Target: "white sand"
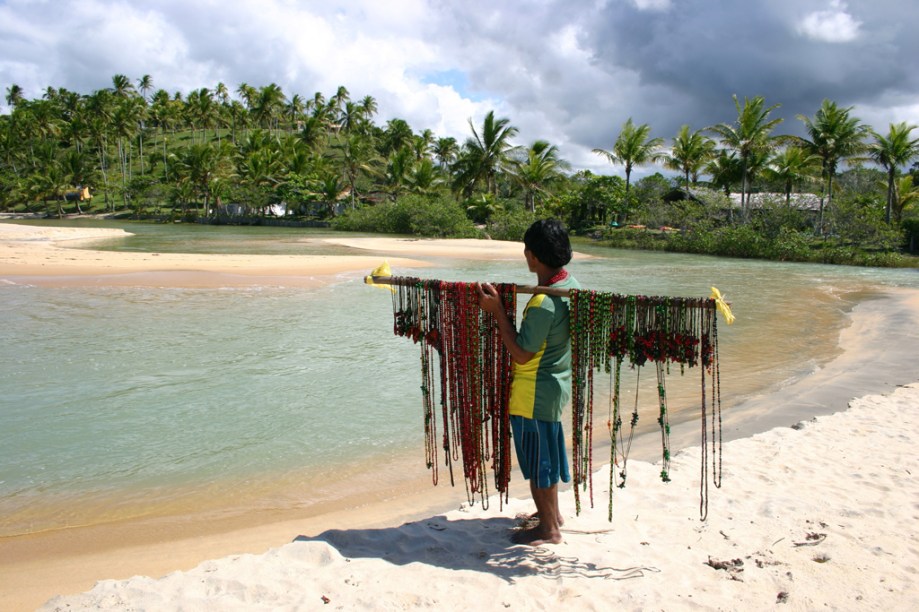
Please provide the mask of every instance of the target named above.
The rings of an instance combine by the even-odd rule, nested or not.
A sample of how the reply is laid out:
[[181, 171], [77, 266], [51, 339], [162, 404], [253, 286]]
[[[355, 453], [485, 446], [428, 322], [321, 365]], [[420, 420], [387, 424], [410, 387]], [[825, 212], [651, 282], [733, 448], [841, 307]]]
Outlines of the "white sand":
[[[555, 608], [564, 603], [583, 609], [785, 609], [832, 609], [919, 610], [919, 590], [915, 586], [919, 556], [919, 535], [915, 527], [919, 512], [919, 460], [915, 452], [919, 427], [919, 386], [902, 387], [888, 397], [870, 396], [853, 401], [848, 411], [818, 418], [799, 429], [783, 428], [725, 444], [724, 487], [711, 490], [708, 522], [700, 522], [698, 511], [699, 448], [679, 452], [672, 462], [673, 483], [661, 484], [655, 465], [634, 461], [629, 463], [629, 487], [616, 491], [614, 523], [606, 522], [605, 492], [597, 490], [598, 507], [575, 516], [570, 491], [560, 496], [566, 520], [564, 544], [537, 548], [510, 545], [507, 538], [514, 513], [530, 511], [529, 503], [512, 500], [501, 513], [495, 500], [487, 512], [476, 506], [396, 527], [336, 530], [303, 535], [293, 542], [259, 555], [239, 555], [203, 563], [191, 571], [173, 573], [161, 578], [137, 577], [122, 581], [102, 580], [89, 593], [52, 599], [41, 609], [222, 610], [380, 609], [417, 608], [490, 610]], [[606, 481], [605, 469], [596, 474], [597, 484]]]
[[[380, 255], [329, 256], [321, 255], [265, 255], [150, 253], [91, 250], [93, 246], [105, 241], [124, 238], [130, 234], [121, 230], [90, 228], [70, 228], [0, 223], [0, 277], [30, 277], [31, 282], [46, 284], [74, 284], [101, 283], [135, 286], [174, 286], [185, 287], [238, 286], [256, 283], [307, 286], [319, 284], [336, 274], [346, 272], [368, 273], [384, 260]], [[419, 260], [396, 257], [388, 259], [394, 268], [407, 268], [431, 265]]]

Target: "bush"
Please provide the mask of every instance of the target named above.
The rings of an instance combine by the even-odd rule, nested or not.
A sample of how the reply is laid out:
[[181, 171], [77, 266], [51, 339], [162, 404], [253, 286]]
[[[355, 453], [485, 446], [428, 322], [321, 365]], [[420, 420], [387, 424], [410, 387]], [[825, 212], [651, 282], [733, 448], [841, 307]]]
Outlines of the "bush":
[[787, 227], [782, 227], [777, 235], [770, 245], [768, 254], [770, 259], [785, 261], [809, 261], [811, 253], [810, 243], [811, 239], [809, 235]]
[[497, 240], [522, 241], [526, 231], [536, 219], [536, 215], [524, 209], [518, 210], [502, 210], [493, 215], [489, 221], [486, 230], [490, 238]]
[[417, 235], [431, 237], [450, 237], [459, 238], [480, 237], [481, 233], [466, 216], [464, 211], [452, 199], [440, 197], [434, 199], [416, 195], [410, 195], [393, 202], [386, 202], [372, 206], [366, 206], [350, 211], [332, 221], [332, 227], [337, 230]]

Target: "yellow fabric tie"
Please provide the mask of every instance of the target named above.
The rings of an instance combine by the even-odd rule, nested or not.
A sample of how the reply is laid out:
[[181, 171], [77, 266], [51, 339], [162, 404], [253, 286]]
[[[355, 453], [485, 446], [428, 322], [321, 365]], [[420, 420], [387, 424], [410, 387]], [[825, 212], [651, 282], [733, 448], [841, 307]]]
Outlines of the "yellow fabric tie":
[[719, 290], [715, 287], [711, 287], [712, 291], [711, 298], [715, 300], [717, 310], [723, 315], [727, 324], [730, 325], [734, 322], [735, 318], [729, 305], [727, 304]]
[[396, 291], [392, 285], [375, 283], [373, 279], [376, 277], [388, 277], [392, 276], [391, 269], [387, 261], [384, 260], [382, 264], [373, 270], [370, 275], [365, 277], [365, 283], [369, 285], [395, 293]]

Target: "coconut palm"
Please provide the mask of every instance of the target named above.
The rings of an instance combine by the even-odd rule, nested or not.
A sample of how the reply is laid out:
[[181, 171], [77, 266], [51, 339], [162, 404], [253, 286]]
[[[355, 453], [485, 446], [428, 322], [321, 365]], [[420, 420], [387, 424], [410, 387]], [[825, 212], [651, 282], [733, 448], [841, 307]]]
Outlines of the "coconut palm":
[[459, 151], [459, 147], [455, 138], [451, 137], [441, 137], [436, 140], [433, 146], [433, 153], [440, 167], [444, 169], [454, 162]]
[[332, 110], [340, 112], [346, 102], [350, 100], [350, 93], [345, 86], [339, 86], [336, 92], [329, 101], [329, 104]]
[[218, 82], [214, 89], [214, 93], [217, 99], [222, 106], [227, 106], [230, 101], [229, 95], [229, 91], [226, 85], [222, 82]]
[[494, 111], [489, 111], [484, 119], [480, 130], [478, 131], [470, 118], [469, 123], [473, 136], [466, 141], [457, 163], [460, 171], [454, 182], [454, 186], [469, 196], [477, 183], [484, 182], [487, 194], [497, 195], [497, 176], [508, 164], [508, 155], [515, 147], [510, 144], [510, 139], [517, 135], [518, 129], [510, 124], [510, 120], [506, 118], [495, 118]]
[[20, 104], [24, 99], [23, 89], [17, 84], [13, 84], [7, 88], [5, 98], [8, 104], [14, 108]]
[[403, 147], [392, 152], [387, 160], [383, 175], [383, 183], [393, 202], [396, 201], [399, 195], [408, 188], [407, 180], [415, 160], [412, 151], [407, 147]]
[[301, 128], [297, 136], [311, 151], [317, 151], [326, 141], [328, 136], [326, 123], [321, 119], [311, 115], [305, 118]]
[[661, 138], [649, 138], [651, 127], [647, 124], [635, 126], [631, 117], [623, 125], [611, 151], [598, 148], [593, 149], [594, 153], [606, 158], [611, 164], [621, 164], [625, 167], [626, 183], [626, 194], [628, 194], [630, 186], [630, 177], [634, 167], [659, 160], [662, 154], [658, 150], [665, 140]]
[[902, 215], [905, 210], [915, 205], [919, 204], [919, 186], [915, 186], [912, 174], [907, 174], [895, 180], [894, 198], [892, 204], [892, 210], [893, 220], [898, 223], [902, 220]]
[[551, 183], [561, 176], [561, 169], [569, 165], [559, 158], [557, 147], [543, 140], [538, 140], [528, 149], [522, 158], [512, 162], [510, 173], [514, 181], [523, 189], [526, 209], [535, 213], [536, 202], [540, 197], [548, 193], [548, 188]]
[[193, 144], [180, 150], [172, 156], [172, 164], [179, 184], [186, 184], [190, 186], [197, 198], [203, 198], [204, 212], [208, 212], [210, 199], [215, 187], [214, 182], [228, 178], [233, 173], [226, 146], [218, 146], [211, 143], [203, 144]]
[[885, 220], [890, 225], [896, 193], [895, 177], [898, 168], [906, 165], [919, 154], [919, 138], [910, 138], [911, 132], [917, 127], [902, 122], [897, 124], [890, 123], [888, 136], [882, 136], [876, 133], [873, 134], [875, 141], [868, 146], [870, 157], [886, 170], [888, 179], [887, 184], [887, 198], [885, 210]]
[[[108, 196], [107, 163], [108, 135], [114, 112], [115, 101], [112, 92], [106, 89], [99, 89], [87, 98], [86, 107], [90, 118], [88, 125], [92, 140], [96, 146], [100, 159], [100, 170], [103, 180], [103, 192], [104, 202], [107, 208], [109, 201]], [[114, 199], [111, 204], [114, 212]]]
[[363, 115], [367, 120], [371, 120], [378, 110], [378, 105], [376, 100], [372, 95], [368, 95], [361, 99], [359, 104], [363, 111]]
[[365, 122], [365, 110], [362, 105], [350, 101], [346, 101], [340, 111], [338, 117], [337, 122], [340, 132], [345, 134], [360, 130]]
[[293, 132], [294, 130], [298, 129], [305, 110], [305, 102], [299, 94], [294, 94], [290, 99], [284, 108], [284, 113], [289, 123], [289, 132]]
[[130, 97], [135, 91], [134, 87], [129, 78], [122, 74], [117, 74], [112, 77], [112, 91], [117, 97], [122, 98]]
[[699, 171], [713, 158], [715, 149], [715, 142], [705, 136], [702, 131], [691, 132], [688, 125], [683, 125], [676, 137], [673, 138], [670, 153], [663, 156], [663, 161], [666, 168], [679, 171], [683, 174], [685, 187], [689, 191], [691, 178], [693, 184], [697, 183]]
[[113, 113], [111, 126], [116, 139], [119, 162], [121, 173], [123, 202], [127, 206], [127, 183], [130, 173], [132, 154], [131, 142], [137, 130], [138, 121], [137, 106], [132, 98], [123, 98], [118, 100]]
[[786, 206], [790, 206], [791, 195], [793, 187], [813, 180], [819, 175], [820, 160], [817, 156], [798, 146], [789, 145], [776, 154], [770, 159], [766, 169], [767, 178], [780, 182], [784, 188]]
[[433, 132], [429, 129], [425, 129], [420, 134], [414, 135], [411, 144], [416, 160], [429, 159], [430, 157], [434, 142], [434, 137]]
[[244, 82], [237, 87], [237, 93], [245, 105], [247, 110], [251, 112], [253, 109], [258, 93], [256, 89]]
[[[60, 159], [60, 163], [65, 175], [67, 184], [78, 188], [93, 186], [95, 182], [97, 170], [92, 161], [90, 154], [86, 152], [72, 148], [64, 152]], [[76, 204], [78, 213], [83, 214], [80, 201], [78, 198]]]
[[375, 175], [380, 161], [372, 141], [367, 137], [359, 133], [353, 133], [344, 137], [334, 147], [342, 173], [350, 188], [350, 197], [352, 208], [356, 206], [357, 192], [357, 181], [363, 175]]
[[384, 156], [388, 156], [401, 149], [409, 147], [413, 141], [413, 132], [409, 124], [403, 119], [395, 118], [388, 121], [383, 131], [380, 144], [380, 151]]
[[431, 159], [425, 158], [414, 163], [410, 169], [407, 179], [410, 191], [417, 194], [426, 195], [434, 193], [439, 187], [442, 182], [438, 170]]
[[146, 103], [147, 100], [147, 93], [153, 89], [153, 81], [152, 77], [148, 74], [147, 74], [138, 79], [137, 87], [140, 91], [143, 98]]
[[277, 119], [281, 113], [285, 101], [285, 97], [280, 87], [276, 83], [272, 83], [259, 89], [252, 111], [254, 119], [259, 126], [265, 128], [270, 129], [277, 124]]
[[737, 153], [741, 168], [741, 210], [746, 218], [748, 210], [748, 196], [753, 174], [754, 158], [764, 160], [778, 140], [770, 134], [774, 128], [784, 120], [780, 118], [769, 119], [770, 112], [780, 107], [780, 103], [765, 107], [765, 100], [761, 95], [751, 99], [745, 98], [742, 107], [736, 95], [733, 98], [738, 117], [733, 124], [722, 123], [707, 129], [720, 137], [724, 146]]
[[866, 150], [864, 140], [870, 132], [870, 128], [862, 124], [859, 119], [849, 116], [853, 107], [839, 108], [835, 103], [825, 98], [813, 119], [798, 114], [798, 119], [804, 123], [808, 138], [799, 140], [802, 147], [821, 158], [822, 165], [823, 191], [827, 203], [821, 196], [818, 231], [823, 231], [824, 209], [832, 204], [833, 182], [840, 162], [848, 158], [856, 158]]

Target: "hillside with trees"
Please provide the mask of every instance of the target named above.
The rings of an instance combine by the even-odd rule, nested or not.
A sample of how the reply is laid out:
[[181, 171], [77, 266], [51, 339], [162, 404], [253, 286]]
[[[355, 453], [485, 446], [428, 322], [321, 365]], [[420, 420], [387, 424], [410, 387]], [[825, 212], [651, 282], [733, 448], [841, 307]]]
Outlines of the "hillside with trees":
[[[401, 118], [381, 118], [372, 95], [356, 99], [342, 86], [333, 95], [285, 93], [278, 85], [239, 84], [232, 92], [224, 83], [183, 94], [157, 89], [149, 74], [135, 80], [115, 74], [111, 86], [86, 94], [50, 87], [38, 99], [26, 99], [16, 84], [5, 89], [10, 112], [0, 116], [0, 211], [53, 216], [99, 214], [151, 220], [249, 224], [330, 225], [337, 229], [420, 235], [517, 239], [535, 216], [558, 216], [575, 232], [609, 245], [745, 257], [874, 265], [914, 265], [919, 233], [919, 139], [915, 126], [899, 123], [878, 131], [857, 119], [854, 109], [825, 100], [812, 116], [797, 116], [802, 137], [778, 132], [783, 120], [762, 96], [735, 100], [736, 116], [714, 126], [683, 127], [672, 137], [652, 136], [652, 127], [629, 119], [609, 140], [613, 146], [593, 150], [615, 170], [624, 169], [625, 179], [572, 169], [551, 142], [519, 143], [513, 121], [490, 112], [480, 122], [469, 120], [469, 135], [463, 142], [414, 127]], [[634, 169], [656, 167], [666, 170], [633, 181]]]

